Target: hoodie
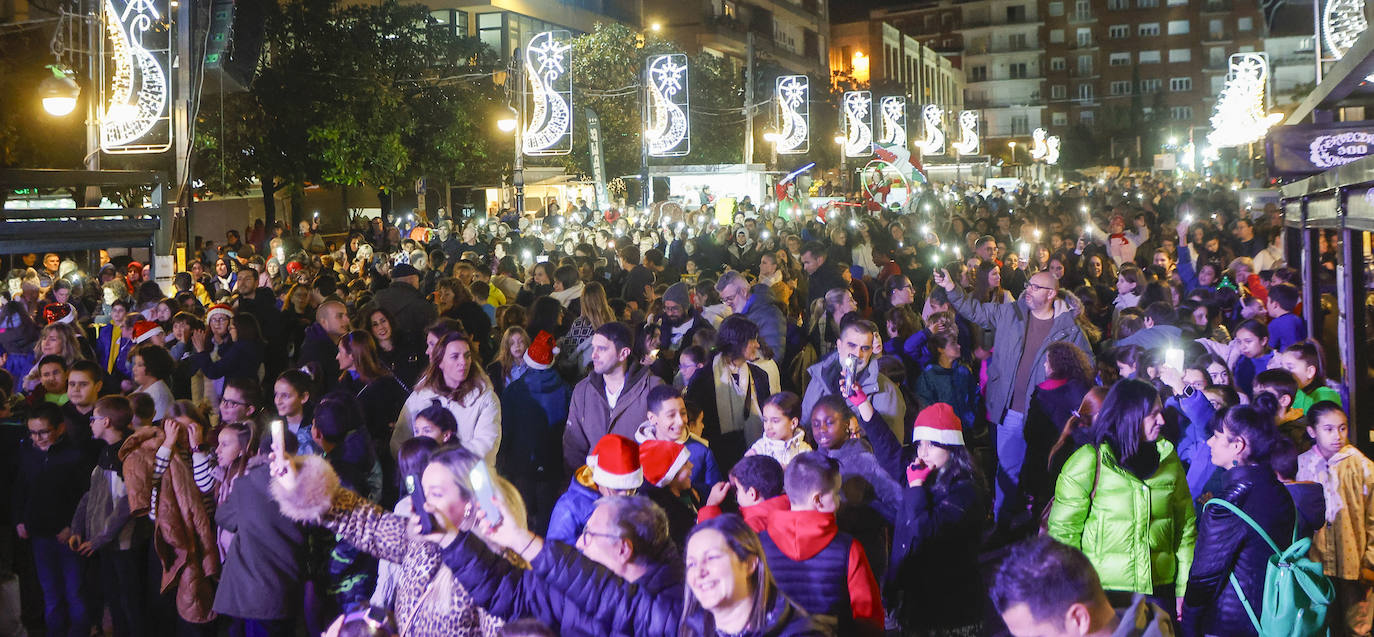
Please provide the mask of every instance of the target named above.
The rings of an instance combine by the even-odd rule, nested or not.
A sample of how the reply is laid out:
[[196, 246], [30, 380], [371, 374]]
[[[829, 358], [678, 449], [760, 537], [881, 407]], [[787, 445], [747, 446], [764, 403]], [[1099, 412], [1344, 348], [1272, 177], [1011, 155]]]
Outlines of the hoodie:
[[777, 510], [769, 517], [767, 530], [760, 535], [768, 563], [780, 590], [810, 614], [836, 616], [839, 620], [839, 634], [862, 634], [881, 635], [884, 627], [884, 614], [877, 582], [861, 544], [847, 534], [839, 533], [833, 512]]
[[[739, 512], [747, 524], [758, 533], [762, 533], [767, 530], [769, 518], [776, 512], [790, 510], [790, 501], [786, 493], [762, 501], [754, 505], [740, 507]], [[707, 520], [723, 515], [725, 511], [718, 505], [705, 505], [699, 509], [697, 519], [698, 524]]]

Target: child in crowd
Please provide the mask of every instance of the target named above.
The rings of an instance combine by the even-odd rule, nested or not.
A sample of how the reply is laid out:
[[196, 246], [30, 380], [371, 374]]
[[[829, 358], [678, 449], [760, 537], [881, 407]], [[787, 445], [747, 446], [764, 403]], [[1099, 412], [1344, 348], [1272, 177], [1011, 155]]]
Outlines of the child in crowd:
[[1320, 401], [1307, 410], [1308, 432], [1316, 444], [1298, 457], [1297, 480], [1316, 482], [1322, 486], [1325, 497], [1325, 524], [1315, 532], [1312, 545], [1312, 556], [1322, 564], [1324, 571], [1332, 580], [1337, 590], [1329, 618], [1333, 624], [1342, 625], [1352, 635], [1370, 634], [1374, 608], [1368, 601], [1374, 590], [1374, 583], [1367, 557], [1370, 549], [1368, 531], [1374, 520], [1374, 463], [1350, 443], [1347, 417], [1339, 404], [1332, 401]]
[[116, 395], [102, 398], [96, 402], [90, 422], [92, 436], [104, 445], [99, 452], [95, 469], [90, 474], [89, 490], [82, 497], [72, 518], [68, 547], [84, 556], [98, 555], [100, 589], [110, 613], [115, 636], [147, 634], [144, 628], [145, 618], [140, 602], [145, 585], [143, 576], [146, 571], [146, 537], [136, 537], [137, 520], [132, 519], [118, 453], [131, 431], [133, 412], [129, 399]]
[[575, 544], [595, 508], [596, 503], [602, 496], [635, 494], [644, 483], [644, 474], [641, 467], [638, 445], [630, 439], [614, 434], [608, 434], [600, 439], [588, 455], [587, 464], [575, 471], [568, 489], [555, 503], [551, 516], [547, 537], [548, 541], [560, 541], [570, 545]]
[[30, 407], [34, 406], [41, 402], [46, 402], [61, 406], [69, 402], [66, 393], [68, 378], [68, 368], [66, 360], [59, 355], [46, 355], [38, 363], [40, 385], [30, 392], [28, 402]]
[[[651, 389], [646, 399], [647, 419], [636, 431], [636, 442], [642, 444], [650, 440], [660, 440], [683, 444], [689, 453], [692, 467], [691, 484], [699, 499], [709, 492], [710, 487], [721, 480], [720, 471], [713, 454], [705, 440], [689, 430], [689, 409], [682, 397], [681, 390], [672, 385], [659, 385]], [[697, 419], [700, 420], [701, 414], [697, 409]]]
[[[227, 500], [235, 481], [249, 470], [249, 461], [254, 458], [258, 444], [252, 427], [245, 423], [227, 423], [220, 428], [216, 437], [215, 457], [216, 465], [214, 471], [218, 484], [216, 495], [217, 505], [221, 505]], [[222, 560], [227, 554], [234, 535], [221, 527], [217, 538]]]
[[1304, 452], [1311, 448], [1312, 442], [1307, 433], [1307, 421], [1302, 410], [1292, 407], [1298, 393], [1299, 385], [1294, 375], [1283, 369], [1268, 369], [1256, 375], [1253, 387], [1256, 396], [1262, 393], [1269, 393], [1275, 398], [1279, 408], [1276, 417], [1276, 424], [1280, 432], [1294, 443], [1298, 454]]
[[84, 567], [80, 555], [67, 545], [72, 533], [71, 523], [80, 501], [90, 482], [94, 459], [81, 447], [67, 439], [60, 407], [48, 402], [42, 402], [32, 408], [26, 421], [29, 437], [20, 447], [12, 513], [19, 538], [29, 540], [33, 553], [34, 566], [42, 590], [45, 625], [50, 635], [87, 634], [90, 628], [82, 585]]
[[152, 396], [145, 393], [135, 393], [128, 396], [133, 410], [134, 418], [133, 429], [137, 430], [155, 425], [154, 420], [156, 413], [156, 404]]
[[906, 481], [896, 525], [887, 580], [889, 600], [900, 599], [902, 624], [905, 630], [934, 634], [981, 634], [981, 609], [985, 591], [979, 572], [978, 554], [986, 512], [980, 475], [966, 446], [960, 420], [949, 405], [938, 403], [922, 410], [916, 418], [912, 437], [917, 446], [915, 459], [906, 467]]
[[1265, 324], [1253, 319], [1244, 321], [1236, 327], [1233, 339], [1228, 343], [1222, 343], [1209, 339], [1200, 339], [1196, 341], [1211, 353], [1221, 357], [1231, 370], [1236, 389], [1247, 396], [1252, 394], [1254, 377], [1260, 372], [1269, 368], [1271, 359], [1276, 355], [1269, 345], [1269, 331]]
[[807, 452], [797, 456], [784, 472], [784, 487], [791, 506], [786, 510], [776, 510], [769, 515], [766, 529], [760, 536], [769, 567], [779, 588], [803, 609], [813, 614], [830, 615], [838, 620], [838, 635], [883, 635], [884, 615], [878, 585], [862, 545], [851, 536], [838, 530], [835, 515], [840, 499], [841, 476], [837, 461], [820, 453]]
[[300, 454], [321, 454], [321, 449], [312, 436], [310, 429], [311, 420], [309, 412], [312, 381], [309, 375], [297, 369], [291, 369], [282, 373], [275, 382], [273, 399], [278, 418], [284, 421], [289, 432], [297, 438]]
[[746, 456], [731, 469], [727, 481], [714, 484], [706, 503], [698, 512], [698, 523], [720, 516], [724, 513], [722, 505], [733, 490], [741, 515], [747, 524], [757, 532], [763, 532], [767, 527], [767, 522], [772, 512], [790, 509], [790, 502], [784, 491], [784, 474], [782, 466], [770, 456]]
[[1294, 376], [1299, 388], [1291, 407], [1305, 413], [1310, 406], [1321, 401], [1330, 401], [1339, 404], [1343, 402], [1338, 392], [1325, 385], [1325, 377], [1321, 353], [1316, 344], [1311, 341], [1302, 341], [1289, 346], [1280, 356], [1280, 365]]
[[414, 419], [413, 426], [415, 435], [430, 438], [440, 445], [450, 442], [456, 434], [457, 422], [452, 412], [441, 404], [439, 400], [435, 399], [430, 406], [421, 411]]
[[793, 458], [802, 453], [812, 451], [812, 447], [805, 441], [805, 431], [799, 427], [801, 412], [801, 399], [796, 394], [784, 391], [773, 394], [765, 402], [762, 408], [764, 435], [752, 445], [745, 455], [764, 455], [775, 458], [785, 469]]
[[932, 333], [929, 344], [933, 359], [916, 380], [915, 391], [919, 405], [924, 408], [940, 402], [950, 405], [960, 417], [964, 427], [974, 426], [975, 408], [978, 398], [977, 379], [969, 368], [961, 364], [962, 349], [956, 333], [952, 331]]
[[1294, 502], [1298, 520], [1297, 539], [1312, 537], [1316, 530], [1325, 525], [1325, 498], [1322, 485], [1315, 482], [1297, 480], [1298, 468], [1298, 459], [1301, 452], [1291, 439], [1281, 438], [1276, 440], [1274, 447], [1271, 452], [1270, 464], [1280, 482], [1284, 485]]
[[1282, 283], [1269, 288], [1265, 308], [1269, 318], [1268, 326], [1270, 346], [1277, 351], [1282, 351], [1291, 345], [1307, 338], [1307, 326], [1305, 320], [1294, 312], [1301, 299], [1301, 294], [1297, 287], [1286, 283]]
[[666, 514], [669, 524], [669, 534], [679, 546], [683, 545], [697, 518], [698, 496], [692, 487], [692, 466], [689, 453], [685, 447], [677, 442], [661, 440], [648, 440], [639, 445], [640, 461], [644, 477], [641, 493], [655, 502]]
[[695, 344], [682, 350], [679, 355], [678, 364], [678, 377], [674, 379], [674, 386], [683, 389], [689, 385], [692, 379], [705, 365], [709, 359], [703, 348]]

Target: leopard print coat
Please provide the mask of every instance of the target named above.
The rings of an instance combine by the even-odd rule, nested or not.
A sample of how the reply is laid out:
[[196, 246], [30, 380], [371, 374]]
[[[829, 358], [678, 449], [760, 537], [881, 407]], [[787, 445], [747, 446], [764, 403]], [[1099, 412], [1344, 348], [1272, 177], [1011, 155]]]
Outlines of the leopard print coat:
[[442, 562], [440, 550], [436, 545], [410, 536], [407, 518], [387, 512], [354, 492], [339, 486], [327, 463], [316, 456], [297, 457], [300, 479], [297, 488], [287, 493], [276, 480], [272, 487], [273, 496], [287, 517], [324, 526], [365, 553], [400, 565], [395, 598], [394, 616], [402, 637], [496, 637], [505, 623], [473, 603], [471, 596]]

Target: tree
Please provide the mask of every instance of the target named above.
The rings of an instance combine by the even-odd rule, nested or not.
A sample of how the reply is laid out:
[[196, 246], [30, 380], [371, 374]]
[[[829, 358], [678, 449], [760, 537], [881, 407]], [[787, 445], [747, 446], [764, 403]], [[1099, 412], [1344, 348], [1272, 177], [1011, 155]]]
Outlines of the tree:
[[[640, 173], [644, 65], [650, 56], [677, 52], [676, 46], [652, 33], [641, 33], [619, 24], [598, 24], [591, 33], [573, 39], [573, 81], [574, 131], [586, 131], [586, 109], [596, 112], [600, 123], [608, 178]], [[739, 163], [743, 146], [744, 123], [742, 84], [726, 60], [703, 52], [691, 57], [689, 63], [690, 116], [692, 133], [690, 153], [683, 158], [650, 159], [653, 164], [694, 164]], [[590, 174], [590, 149], [584, 144], [575, 144], [572, 153], [561, 160], [571, 173]]]
[[0, 167], [78, 168], [82, 165], [84, 146], [84, 107], [87, 99], [93, 99], [95, 89], [83, 84], [76, 111], [64, 117], [53, 117], [43, 110], [37, 90], [40, 82], [52, 73], [44, 66], [53, 62], [48, 43], [48, 33], [38, 28], [0, 37]]
[[287, 189], [296, 208], [305, 183], [373, 186], [380, 191], [384, 207], [392, 192], [408, 190], [420, 176], [451, 180], [492, 178], [495, 169], [486, 161], [494, 132], [480, 124], [496, 105], [496, 93], [490, 78], [495, 54], [473, 39], [428, 26], [428, 8], [389, 0], [377, 5], [345, 7], [339, 0], [305, 0], [280, 4], [268, 15], [265, 60], [248, 93], [224, 96], [223, 102], [207, 100], [198, 124], [197, 167], [209, 192], [242, 193], [259, 182], [270, 222], [275, 210], [273, 195]]

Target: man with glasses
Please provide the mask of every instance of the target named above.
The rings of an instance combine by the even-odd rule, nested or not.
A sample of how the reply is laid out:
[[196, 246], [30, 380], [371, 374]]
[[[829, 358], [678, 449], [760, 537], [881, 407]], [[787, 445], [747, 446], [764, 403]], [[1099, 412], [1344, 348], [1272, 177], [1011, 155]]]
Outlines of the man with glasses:
[[230, 378], [225, 381], [224, 388], [218, 406], [221, 426], [236, 423], [252, 423], [261, 401], [261, 390], [254, 379], [242, 378]]
[[668, 287], [663, 296], [663, 312], [653, 319], [659, 328], [658, 356], [653, 366], [654, 372], [666, 381], [671, 381], [678, 368], [678, 355], [681, 350], [692, 345], [696, 332], [711, 325], [702, 317], [690, 300], [689, 288], [686, 283], [678, 282]]
[[528, 616], [543, 622], [559, 634], [594, 636], [633, 633], [635, 614], [628, 609], [631, 598], [646, 600], [653, 609], [654, 619], [651, 624], [664, 627], [662, 634], [675, 634], [682, 610], [684, 577], [682, 563], [669, 536], [669, 523], [663, 511], [646, 496], [610, 496], [601, 498], [575, 543], [576, 550], [562, 542], [544, 540], [513, 522], [513, 516], [506, 515], [489, 540], [517, 552], [532, 564], [529, 570], [514, 567], [473, 534], [465, 534], [442, 550], [443, 559], [458, 581], [472, 594], [474, 603], [501, 619]]
[[71, 535], [70, 523], [81, 498], [88, 488], [95, 457], [88, 449], [75, 444], [67, 438], [61, 409], [57, 405], [45, 402], [34, 406], [26, 420], [29, 438], [21, 444], [15, 485], [13, 514], [18, 536], [31, 542], [36, 573], [43, 592], [45, 624], [50, 635], [89, 634], [89, 626], [82, 588], [84, 565], [82, 558], [69, 547], [67, 541]]
[[1031, 396], [1035, 387], [1046, 379], [1045, 363], [1047, 346], [1054, 341], [1068, 341], [1092, 357], [1091, 347], [1075, 320], [1083, 308], [1074, 295], [1060, 292], [1058, 279], [1049, 272], [1038, 272], [1029, 279], [1026, 289], [1015, 303], [981, 303], [967, 296], [943, 268], [933, 274], [934, 283], [944, 289], [958, 315], [995, 333], [984, 396], [989, 419], [997, 424], [996, 443], [998, 466], [995, 481], [995, 511], [999, 530], [1010, 530], [1012, 526], [1026, 521], [1027, 509], [1019, 488], [1019, 477], [1025, 454], [1024, 426]]
[[785, 351], [786, 319], [782, 311], [774, 301], [772, 290], [768, 285], [758, 284], [751, 289], [748, 282], [743, 275], [735, 271], [728, 271], [721, 276], [716, 285], [716, 289], [720, 295], [722, 303], [728, 305], [734, 313], [743, 315], [758, 327], [760, 340], [772, 351], [774, 356], [781, 356]]

